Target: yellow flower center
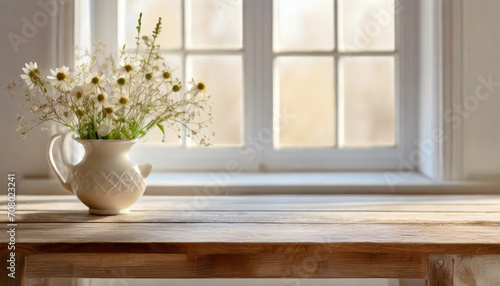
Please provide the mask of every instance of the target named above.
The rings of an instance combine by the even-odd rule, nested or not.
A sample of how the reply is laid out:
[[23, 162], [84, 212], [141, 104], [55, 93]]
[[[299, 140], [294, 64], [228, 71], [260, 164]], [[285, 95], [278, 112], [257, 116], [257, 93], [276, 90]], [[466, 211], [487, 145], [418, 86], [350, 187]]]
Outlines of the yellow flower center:
[[126, 82], [125, 78], [119, 78], [117, 81], [118, 84], [120, 85], [124, 85]]
[[104, 109], [107, 115], [108, 114], [112, 114], [114, 110], [113, 109], [112, 107], [108, 107], [104, 108]]
[[128, 99], [124, 97], [122, 97], [119, 99], [119, 103], [123, 105], [127, 104], [128, 103]]
[[126, 72], [129, 72], [133, 70], [133, 66], [129, 64], [128, 64], [124, 66]]
[[57, 72], [56, 78], [60, 81], [64, 80], [67, 76], [65, 73], [61, 72], [59, 72], [58, 74]]
[[172, 88], [174, 92], [176, 92], [180, 91], [180, 86], [178, 85], [174, 85]]
[[93, 77], [91, 80], [91, 83], [97, 85], [100, 81], [101, 80], [97, 77]]
[[145, 76], [146, 80], [151, 80], [152, 78], [152, 74], [151, 73], [147, 73]]
[[202, 91], [205, 89], [205, 84], [201, 82], [200, 81], [197, 85], [197, 88]]
[[103, 94], [99, 94], [97, 97], [98, 102], [103, 102], [106, 98], [107, 97]]
[[79, 90], [76, 94], [76, 98], [79, 99], [83, 96], [82, 92], [80, 91]]
[[167, 79], [171, 78], [171, 73], [167, 72], [164, 72], [163, 75], [164, 78]]

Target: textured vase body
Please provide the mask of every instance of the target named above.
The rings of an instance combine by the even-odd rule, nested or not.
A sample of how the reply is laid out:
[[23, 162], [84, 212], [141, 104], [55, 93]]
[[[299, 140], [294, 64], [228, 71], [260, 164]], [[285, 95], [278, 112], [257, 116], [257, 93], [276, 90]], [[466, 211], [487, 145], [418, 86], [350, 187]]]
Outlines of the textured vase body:
[[[139, 166], [129, 158], [129, 150], [136, 141], [124, 140], [78, 140], [79, 143], [83, 145], [85, 152], [83, 159], [77, 165], [72, 165], [66, 164], [68, 174], [66, 179], [61, 178], [60, 173], [55, 166], [55, 162], [48, 160], [59, 176], [63, 187], [72, 192], [88, 207], [91, 214], [106, 215], [122, 214], [128, 212], [128, 208], [138, 201], [145, 191], [147, 178], [153, 167], [149, 164], [144, 164]], [[49, 146], [49, 152], [52, 152], [53, 147]]]
[[72, 190], [81, 201], [90, 208], [90, 212], [97, 214], [117, 213], [124, 212], [142, 196], [146, 187], [146, 179], [137, 165], [130, 159], [128, 154], [130, 149], [135, 142], [131, 141], [101, 140], [79, 140], [85, 149], [85, 155], [83, 159], [80, 163], [73, 167], [71, 185]]

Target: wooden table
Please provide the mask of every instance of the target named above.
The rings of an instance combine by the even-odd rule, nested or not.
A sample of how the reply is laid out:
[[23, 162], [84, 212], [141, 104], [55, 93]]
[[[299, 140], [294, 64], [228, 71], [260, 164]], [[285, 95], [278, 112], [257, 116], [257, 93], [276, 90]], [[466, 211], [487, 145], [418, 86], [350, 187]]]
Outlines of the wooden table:
[[16, 279], [7, 278], [5, 271], [9, 252], [7, 248], [7, 206], [6, 197], [0, 200], [2, 232], [0, 243], [1, 263], [1, 285], [43, 285], [43, 277], [149, 278], [426, 278], [429, 285], [500, 285], [500, 197], [483, 195], [472, 196], [364, 195], [267, 195], [263, 196], [175, 197], [143, 197], [128, 215], [110, 216], [90, 216], [85, 206], [72, 196], [18, 196], [16, 214]]

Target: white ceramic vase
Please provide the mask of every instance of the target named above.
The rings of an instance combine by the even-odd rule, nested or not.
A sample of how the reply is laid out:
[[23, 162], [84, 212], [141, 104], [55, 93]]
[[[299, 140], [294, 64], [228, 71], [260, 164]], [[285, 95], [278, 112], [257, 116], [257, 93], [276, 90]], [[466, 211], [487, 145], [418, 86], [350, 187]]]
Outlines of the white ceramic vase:
[[[61, 184], [65, 189], [74, 194], [88, 207], [91, 214], [100, 215], [114, 215], [128, 213], [130, 208], [144, 193], [146, 186], [146, 181], [152, 169], [152, 164], [138, 165], [131, 160], [128, 155], [130, 148], [137, 142], [133, 140], [77, 140], [85, 149], [84, 157], [78, 164], [74, 165], [65, 160], [63, 144], [67, 137], [67, 133], [52, 136], [48, 146], [47, 155], [49, 164], [56, 174]], [[55, 152], [59, 152], [59, 157], [62, 158], [64, 170], [58, 168], [54, 156]], [[54, 144], [59, 140], [61, 144]]]

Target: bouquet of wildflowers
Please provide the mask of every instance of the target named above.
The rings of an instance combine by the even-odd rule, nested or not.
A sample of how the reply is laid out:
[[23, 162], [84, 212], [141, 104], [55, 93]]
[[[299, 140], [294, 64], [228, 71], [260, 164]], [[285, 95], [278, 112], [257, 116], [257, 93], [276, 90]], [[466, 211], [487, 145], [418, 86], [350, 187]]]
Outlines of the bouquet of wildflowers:
[[37, 116], [35, 120], [29, 120], [18, 114], [19, 126], [18, 130], [24, 138], [27, 131], [41, 125], [43, 130], [51, 127], [43, 123], [52, 121], [67, 127], [77, 134], [80, 139], [135, 139], [143, 137], [153, 128], [159, 128], [165, 135], [165, 128], [172, 128], [179, 133], [184, 128], [187, 132], [187, 136], [191, 137], [203, 146], [209, 145], [207, 136], [200, 131], [212, 123], [211, 112], [205, 86], [202, 82], [190, 81], [189, 88], [185, 90], [180, 80], [173, 77], [173, 70], [159, 52], [159, 45], [155, 44], [161, 29], [161, 17], [152, 33], [152, 37], [141, 36], [141, 14], [138, 22], [135, 53], [125, 53], [125, 45], [119, 54], [120, 64], [116, 65], [111, 55], [106, 55], [103, 44], [99, 42], [95, 44], [95, 51], [92, 55], [87, 51], [78, 59], [82, 62], [72, 71], [66, 66], [50, 70], [51, 75], [43, 76], [36, 63], [27, 63], [21, 76], [24, 81], [24, 87], [11, 81], [8, 88], [13, 94], [21, 94], [26, 100], [24, 107]]

